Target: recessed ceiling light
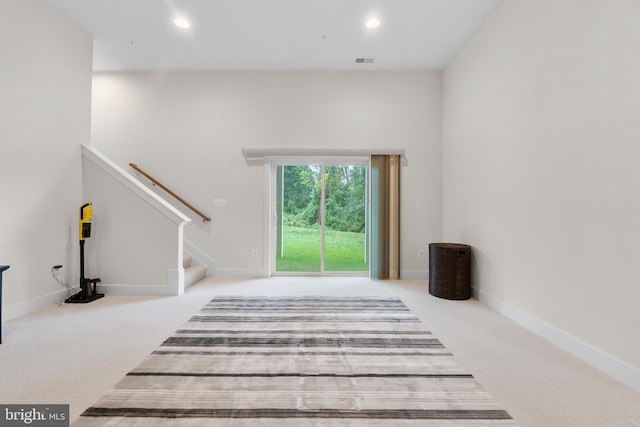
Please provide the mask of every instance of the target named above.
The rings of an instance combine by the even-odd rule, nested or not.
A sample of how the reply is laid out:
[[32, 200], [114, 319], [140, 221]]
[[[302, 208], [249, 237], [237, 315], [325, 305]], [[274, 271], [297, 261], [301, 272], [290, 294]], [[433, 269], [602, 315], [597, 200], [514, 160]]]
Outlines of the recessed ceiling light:
[[183, 29], [187, 29], [190, 27], [190, 23], [189, 22], [186, 18], [182, 17], [177, 17], [174, 21], [174, 23], [178, 28]]
[[373, 29], [377, 28], [380, 24], [380, 20], [379, 19], [375, 17], [371, 17], [366, 21], [365, 26], [369, 29]]

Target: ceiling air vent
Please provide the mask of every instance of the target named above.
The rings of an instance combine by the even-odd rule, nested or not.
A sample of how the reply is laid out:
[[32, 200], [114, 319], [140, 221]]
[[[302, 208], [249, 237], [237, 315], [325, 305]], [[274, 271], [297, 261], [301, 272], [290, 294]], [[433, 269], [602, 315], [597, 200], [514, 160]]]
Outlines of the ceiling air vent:
[[375, 58], [356, 57], [355, 59], [355, 63], [361, 64], [363, 63], [367, 64], [371, 64], [374, 63], [375, 59]]

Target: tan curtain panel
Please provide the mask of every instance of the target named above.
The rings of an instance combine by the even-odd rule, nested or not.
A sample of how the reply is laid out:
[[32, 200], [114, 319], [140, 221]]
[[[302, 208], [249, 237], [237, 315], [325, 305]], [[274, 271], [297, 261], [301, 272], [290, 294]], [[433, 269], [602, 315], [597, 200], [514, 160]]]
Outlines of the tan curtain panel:
[[387, 279], [396, 280], [400, 278], [400, 171], [400, 155], [371, 155], [371, 277], [375, 279]]

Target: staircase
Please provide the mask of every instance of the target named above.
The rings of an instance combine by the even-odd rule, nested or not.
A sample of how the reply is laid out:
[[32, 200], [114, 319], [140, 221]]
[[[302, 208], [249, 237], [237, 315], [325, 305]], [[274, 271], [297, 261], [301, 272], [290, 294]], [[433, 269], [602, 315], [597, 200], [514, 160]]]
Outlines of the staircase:
[[190, 255], [183, 256], [184, 280], [184, 288], [186, 289], [196, 283], [205, 278], [207, 274], [207, 270], [206, 267], [198, 265], [192, 265], [193, 258]]

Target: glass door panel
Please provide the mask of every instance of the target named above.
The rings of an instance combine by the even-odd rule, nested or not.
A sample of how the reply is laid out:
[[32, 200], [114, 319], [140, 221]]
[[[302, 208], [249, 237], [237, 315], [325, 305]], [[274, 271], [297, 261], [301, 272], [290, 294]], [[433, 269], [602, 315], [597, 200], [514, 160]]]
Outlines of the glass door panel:
[[278, 213], [277, 237], [280, 241], [276, 246], [276, 272], [321, 272], [321, 224], [320, 209], [321, 187], [321, 166], [278, 166], [276, 172], [279, 178], [277, 201]]
[[346, 271], [350, 272], [363, 271], [368, 271], [368, 262], [366, 248], [366, 193], [367, 167], [343, 166], [326, 166], [325, 171], [325, 248], [325, 271]]

